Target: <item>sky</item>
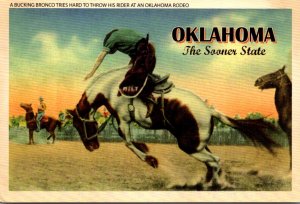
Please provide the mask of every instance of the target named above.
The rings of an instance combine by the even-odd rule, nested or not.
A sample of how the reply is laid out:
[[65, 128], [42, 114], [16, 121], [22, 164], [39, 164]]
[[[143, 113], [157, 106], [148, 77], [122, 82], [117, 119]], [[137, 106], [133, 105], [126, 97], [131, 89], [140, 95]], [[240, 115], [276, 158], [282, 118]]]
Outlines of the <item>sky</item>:
[[[277, 117], [274, 101], [274, 90], [268, 90], [260, 91], [254, 84], [255, 80], [262, 75], [275, 71], [287, 64], [287, 74], [291, 77], [292, 73], [291, 62], [291, 10], [251, 9], [184, 9], [43, 9], [18, 9], [12, 8], [9, 12], [9, 35], [10, 41], [9, 84], [10, 116], [24, 114], [24, 110], [19, 107], [20, 102], [31, 103], [36, 111], [39, 96], [43, 96], [47, 105], [46, 115], [57, 116], [59, 111], [75, 107], [85, 89], [90, 81], [83, 81], [84, 77], [92, 68], [99, 53], [102, 49], [103, 40], [106, 34], [115, 28], [130, 28], [144, 35], [149, 33], [150, 39], [156, 49], [157, 64], [154, 73], [162, 74], [171, 73], [170, 79], [178, 87], [190, 90], [222, 112], [230, 116], [239, 115], [243, 117], [252, 112], [258, 112], [271, 117]], [[273, 27], [277, 43], [258, 43], [204, 43], [192, 44], [175, 42], [171, 36], [173, 28], [178, 26], [183, 27], [205, 27], [209, 33], [212, 27], [257, 27]], [[266, 55], [262, 56], [209, 56], [201, 55], [197, 56], [181, 55], [186, 45], [193, 45], [201, 49], [208, 45], [215, 49], [236, 49], [240, 50], [242, 46], [256, 48], [260, 47], [266, 49]], [[96, 74], [124, 66], [129, 63], [129, 57], [118, 52], [107, 56]]]

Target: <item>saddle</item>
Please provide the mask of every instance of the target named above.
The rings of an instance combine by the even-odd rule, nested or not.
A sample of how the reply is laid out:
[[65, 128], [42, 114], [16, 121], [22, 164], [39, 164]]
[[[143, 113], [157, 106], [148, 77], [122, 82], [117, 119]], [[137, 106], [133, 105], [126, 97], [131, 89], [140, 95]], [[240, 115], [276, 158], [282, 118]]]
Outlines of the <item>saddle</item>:
[[[169, 81], [168, 80], [170, 75], [168, 74], [162, 77], [156, 74], [148, 74], [148, 75], [147, 79], [150, 84], [150, 91], [152, 88], [152, 92], [147, 92], [146, 90], [146, 95], [144, 94], [143, 98], [146, 100], [147, 110], [146, 118], [150, 117], [151, 114], [153, 110], [154, 105], [157, 105], [158, 103], [157, 99], [154, 97], [152, 93], [159, 94], [161, 95], [161, 102], [160, 100], [161, 111], [164, 118], [164, 123], [169, 123], [164, 114], [164, 94], [169, 93], [172, 89], [174, 86], [173, 82]], [[133, 105], [133, 101], [134, 97], [130, 98], [130, 102], [128, 105], [128, 110], [132, 121], [136, 121], [134, 115], [135, 109]], [[148, 87], [146, 86], [145, 90], [149, 89], [149, 85]]]
[[153, 93], [159, 94], [164, 93], [169, 93], [172, 89], [174, 86], [173, 82], [169, 81], [168, 80], [170, 76], [170, 74], [164, 75], [166, 76], [160, 77], [159, 75], [155, 74], [149, 74], [148, 76], [149, 78], [152, 82], [154, 86]]
[[152, 95], [152, 93], [160, 94], [165, 93], [169, 93], [172, 89], [174, 86], [173, 82], [169, 81], [168, 81], [170, 74], [168, 74], [162, 77], [160, 75], [154, 74], [148, 74], [147, 78], [145, 80], [143, 85], [138, 92], [138, 93], [132, 96], [127, 95], [120, 90], [119, 90], [117, 95], [120, 96], [122, 95], [128, 98], [135, 98], [139, 96], [144, 95], [142, 96]]

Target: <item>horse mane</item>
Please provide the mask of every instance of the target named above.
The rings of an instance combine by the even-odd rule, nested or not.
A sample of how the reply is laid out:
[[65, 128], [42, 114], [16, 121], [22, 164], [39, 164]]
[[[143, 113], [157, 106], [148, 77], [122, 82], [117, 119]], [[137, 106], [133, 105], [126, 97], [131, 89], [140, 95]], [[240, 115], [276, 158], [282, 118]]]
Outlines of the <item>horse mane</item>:
[[152, 72], [154, 69], [156, 64], [155, 47], [151, 44], [153, 43], [149, 43], [148, 45], [149, 53], [146, 58], [146, 66], [147, 66], [149, 71]]
[[284, 72], [285, 76], [283, 78], [288, 84], [287, 85], [291, 86], [292, 84], [292, 82], [290, 78], [287, 74], [288, 73]]
[[151, 54], [151, 55], [155, 55], [155, 51], [156, 53], [155, 48], [152, 43], [148, 43], [148, 48]]

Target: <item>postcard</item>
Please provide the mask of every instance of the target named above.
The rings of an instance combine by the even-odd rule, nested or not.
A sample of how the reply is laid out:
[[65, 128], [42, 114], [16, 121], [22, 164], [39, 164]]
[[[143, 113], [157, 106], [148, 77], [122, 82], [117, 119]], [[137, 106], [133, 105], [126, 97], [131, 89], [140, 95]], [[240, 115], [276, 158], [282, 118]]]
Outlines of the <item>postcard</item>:
[[299, 73], [297, 69], [299, 8], [294, 1], [286, 1], [284, 5], [277, 1], [225, 1], [135, 1], [58, 1], [44, 0], [16, 1], [1, 3], [3, 24], [1, 28], [1, 137], [1, 189], [0, 198], [2, 202], [68, 202], [72, 201], [99, 202], [128, 201], [132, 202], [179, 201], [195, 202], [208, 201], [222, 202], [229, 201], [298, 201], [298, 182], [297, 137], [299, 117], [297, 111]]

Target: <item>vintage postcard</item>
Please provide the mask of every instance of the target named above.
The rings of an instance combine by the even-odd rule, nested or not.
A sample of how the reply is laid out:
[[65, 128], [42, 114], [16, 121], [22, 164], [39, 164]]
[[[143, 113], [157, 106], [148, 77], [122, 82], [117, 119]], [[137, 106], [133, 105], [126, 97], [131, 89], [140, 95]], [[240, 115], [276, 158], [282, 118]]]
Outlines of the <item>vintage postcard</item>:
[[0, 3], [4, 23], [1, 27], [1, 128], [1, 202], [22, 202], [87, 201], [92, 202], [135, 201], [187, 201], [191, 202], [212, 201], [298, 201], [298, 153], [297, 149], [299, 128], [297, 80], [299, 83], [298, 32], [299, 9], [294, 1], [286, 1], [284, 5], [276, 1], [256, 1], [249, 3], [237, 1], [160, 1], [36, 1], [15, 1]]

